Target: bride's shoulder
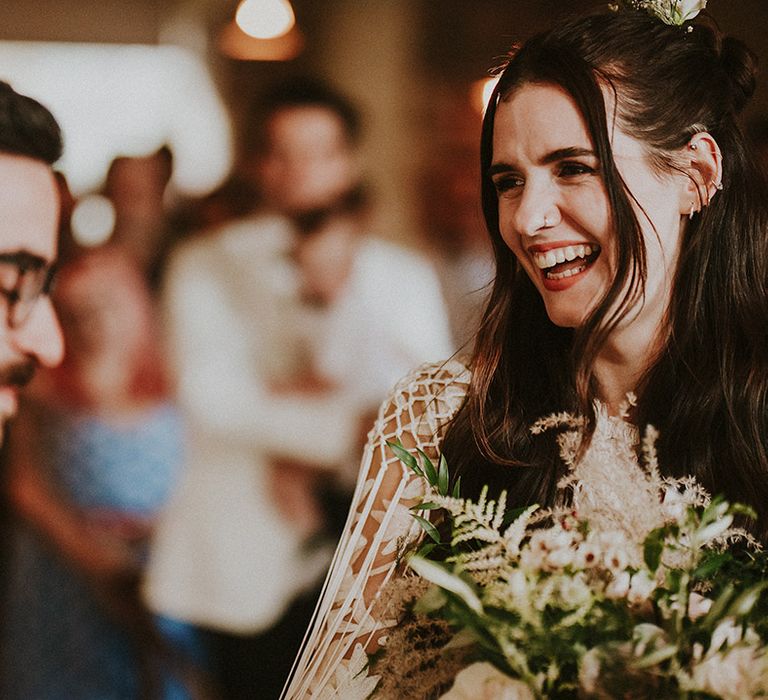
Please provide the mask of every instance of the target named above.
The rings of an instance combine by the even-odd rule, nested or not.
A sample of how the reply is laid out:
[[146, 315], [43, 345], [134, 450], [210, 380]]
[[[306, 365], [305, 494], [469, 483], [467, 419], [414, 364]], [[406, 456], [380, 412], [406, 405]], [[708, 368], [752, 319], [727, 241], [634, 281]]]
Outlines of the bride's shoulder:
[[425, 397], [434, 397], [459, 396], [463, 399], [466, 394], [471, 377], [471, 371], [462, 359], [451, 359], [438, 363], [427, 363], [419, 367], [400, 380], [394, 389], [394, 395], [403, 398], [412, 396]]
[[390, 396], [382, 406], [379, 418], [381, 422], [391, 423], [394, 419], [399, 427], [411, 426], [420, 428], [419, 432], [434, 432], [455, 415], [466, 397], [471, 377], [471, 372], [466, 363], [458, 358], [439, 363], [431, 363], [423, 365], [401, 379]]

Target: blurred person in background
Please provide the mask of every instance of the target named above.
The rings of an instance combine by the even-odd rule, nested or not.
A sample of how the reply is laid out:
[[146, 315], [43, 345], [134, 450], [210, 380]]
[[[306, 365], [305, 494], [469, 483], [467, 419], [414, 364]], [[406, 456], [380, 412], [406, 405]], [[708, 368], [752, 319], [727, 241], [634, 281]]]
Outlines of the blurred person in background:
[[[142, 272], [129, 254], [112, 245], [83, 252], [62, 265], [54, 298], [63, 326], [68, 354], [59, 368], [40, 373], [10, 435], [8, 494], [19, 520], [13, 532], [2, 644], [3, 680], [1, 696], [10, 700], [60, 698], [89, 700], [192, 697], [180, 680], [172, 680], [172, 666], [183, 676], [187, 667], [169, 652], [139, 595], [139, 580], [155, 515], [168, 496], [181, 461], [183, 441], [181, 418], [167, 399], [163, 364], [156, 339], [152, 305]], [[191, 633], [174, 624], [169, 631], [192, 645]]]
[[150, 607], [165, 615], [194, 623], [207, 630], [216, 658], [222, 693], [226, 698], [278, 698], [314, 603], [319, 583], [329, 563], [332, 544], [318, 544], [322, 531], [332, 530], [326, 504], [347, 500], [339, 495], [338, 476], [346, 464], [358, 461], [369, 415], [403, 371], [429, 360], [442, 360], [453, 351], [436, 273], [419, 255], [367, 235], [366, 207], [356, 152], [360, 118], [347, 100], [322, 83], [303, 79], [279, 85], [262, 102], [263, 121], [243, 166], [260, 191], [251, 214], [205, 232], [181, 245], [171, 257], [165, 285], [167, 328], [179, 399], [189, 425], [188, 457], [180, 485], [163, 516], [153, 544], [146, 589]]
[[154, 290], [159, 282], [168, 235], [165, 192], [172, 174], [173, 157], [169, 147], [164, 147], [153, 153], [145, 156], [119, 157], [113, 160], [107, 174], [103, 193], [113, 204], [115, 215], [115, 224], [111, 240], [121, 245], [134, 259]]

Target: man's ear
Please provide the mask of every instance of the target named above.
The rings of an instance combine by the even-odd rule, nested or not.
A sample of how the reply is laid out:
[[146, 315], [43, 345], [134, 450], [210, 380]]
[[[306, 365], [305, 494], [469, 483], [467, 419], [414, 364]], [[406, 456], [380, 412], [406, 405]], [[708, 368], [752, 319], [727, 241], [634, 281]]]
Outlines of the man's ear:
[[710, 133], [705, 131], [694, 134], [682, 153], [683, 169], [689, 178], [686, 184], [681, 190], [680, 197], [680, 213], [692, 216], [707, 206], [718, 190], [722, 189], [722, 156], [719, 146], [714, 138]]

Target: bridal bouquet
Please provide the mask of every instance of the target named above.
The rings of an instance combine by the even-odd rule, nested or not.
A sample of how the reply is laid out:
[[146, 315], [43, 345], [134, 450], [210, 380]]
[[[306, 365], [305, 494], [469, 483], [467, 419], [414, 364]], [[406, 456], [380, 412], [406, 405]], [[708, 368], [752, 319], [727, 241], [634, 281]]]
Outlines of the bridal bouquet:
[[[580, 421], [565, 413], [539, 421], [532, 430], [566, 429], [558, 435], [561, 453], [570, 470], [560, 485], [563, 506], [509, 512], [503, 494], [491, 501], [485, 490], [476, 502], [459, 497], [460, 485], [449, 492], [448, 466], [443, 458], [436, 467], [425, 454], [411, 455], [398, 442], [389, 445], [409, 469], [429, 482], [431, 495], [413, 510], [427, 534], [426, 543], [407, 560], [411, 572], [382, 593], [401, 620], [380, 655], [369, 662], [371, 673], [383, 671], [373, 697], [439, 697], [445, 700], [564, 698], [768, 698], [768, 595], [768, 558], [748, 532], [734, 525], [734, 518], [753, 516], [748, 508], [709, 497], [693, 479], [664, 479], [658, 470], [652, 429], [642, 438], [642, 459], [637, 459], [638, 434], [622, 419], [601, 414], [590, 447], [580, 453]], [[439, 528], [427, 519], [427, 511], [440, 513], [442, 524]], [[403, 657], [410, 667], [403, 671]]]

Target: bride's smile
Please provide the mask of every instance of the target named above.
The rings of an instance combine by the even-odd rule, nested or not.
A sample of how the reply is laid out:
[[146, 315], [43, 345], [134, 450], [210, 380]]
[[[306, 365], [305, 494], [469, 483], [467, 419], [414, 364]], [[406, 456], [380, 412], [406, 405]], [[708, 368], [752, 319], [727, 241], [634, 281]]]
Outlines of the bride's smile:
[[544, 287], [551, 291], [560, 291], [567, 289], [578, 281], [580, 276], [594, 264], [601, 252], [600, 246], [596, 244], [591, 244], [560, 242], [549, 244], [539, 244], [531, 245], [527, 250], [536, 265], [541, 271]]

